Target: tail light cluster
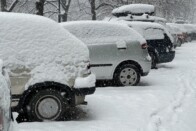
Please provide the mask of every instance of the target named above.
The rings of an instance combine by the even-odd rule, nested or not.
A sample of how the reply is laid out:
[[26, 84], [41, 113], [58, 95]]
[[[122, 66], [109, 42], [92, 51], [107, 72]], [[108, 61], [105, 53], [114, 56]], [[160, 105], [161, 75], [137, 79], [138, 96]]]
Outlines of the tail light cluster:
[[142, 49], [147, 49], [148, 47], [147, 43], [143, 43], [141, 46]]
[[0, 111], [0, 131], [3, 131], [3, 112], [1, 108]]

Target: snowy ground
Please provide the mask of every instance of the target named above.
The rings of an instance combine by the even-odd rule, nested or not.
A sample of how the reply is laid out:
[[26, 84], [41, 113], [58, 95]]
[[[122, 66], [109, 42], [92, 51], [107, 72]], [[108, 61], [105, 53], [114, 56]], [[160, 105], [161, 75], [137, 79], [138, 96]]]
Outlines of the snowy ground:
[[81, 108], [84, 111], [79, 114], [81, 118], [76, 120], [61, 122], [42, 122], [14, 124], [16, 131], [84, 131], [153, 131], [196, 131], [196, 83], [196, 42], [191, 43], [187, 43], [176, 49], [176, 57], [174, 61], [170, 63], [159, 65], [159, 70], [152, 70], [148, 76], [143, 78], [140, 85], [136, 87], [116, 87], [98, 88], [95, 94], [87, 97], [88, 105]]

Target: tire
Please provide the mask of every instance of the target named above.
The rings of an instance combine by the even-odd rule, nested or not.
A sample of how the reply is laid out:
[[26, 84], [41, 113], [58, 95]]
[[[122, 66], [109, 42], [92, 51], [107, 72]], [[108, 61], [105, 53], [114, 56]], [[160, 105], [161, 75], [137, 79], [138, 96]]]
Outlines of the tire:
[[150, 55], [152, 60], [151, 65], [151, 69], [157, 68], [156, 67], [157, 63], [157, 59], [155, 53], [151, 52], [149, 52], [149, 56]]
[[140, 74], [139, 69], [135, 66], [131, 64], [127, 64], [123, 65], [119, 67], [117, 67], [117, 68], [114, 75], [114, 83], [118, 86], [136, 86], [140, 81]]
[[66, 99], [61, 93], [62, 92], [52, 89], [44, 89], [46, 90], [41, 90], [36, 93], [31, 99], [27, 107], [27, 109], [28, 119], [31, 121], [42, 121], [46, 120], [53, 121], [63, 120], [66, 116], [68, 111], [70, 107]]

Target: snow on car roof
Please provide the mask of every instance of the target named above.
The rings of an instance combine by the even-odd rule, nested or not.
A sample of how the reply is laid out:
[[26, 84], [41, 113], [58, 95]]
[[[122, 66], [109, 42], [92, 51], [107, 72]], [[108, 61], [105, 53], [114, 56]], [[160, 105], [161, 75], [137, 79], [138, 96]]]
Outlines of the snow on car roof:
[[179, 29], [183, 32], [186, 32], [186, 29], [179, 24], [173, 23], [168, 23], [166, 24], [172, 27], [175, 27]]
[[172, 34], [182, 34], [183, 30], [182, 30], [176, 26], [174, 26], [170, 23], [166, 23], [166, 27], [170, 32]]
[[[129, 25], [127, 26], [131, 27], [141, 34], [144, 38], [148, 40], [153, 39], [163, 39], [164, 37], [163, 33], [166, 33], [169, 37], [171, 41], [173, 41], [173, 37], [171, 35], [164, 26], [161, 25], [161, 24], [149, 22], [145, 22], [131, 21], [126, 21], [122, 20], [120, 21], [116, 21], [117, 22], [123, 23]], [[146, 31], [148, 28], [150, 32]], [[112, 22], [116, 22], [114, 21], [112, 21]]]
[[77, 37], [81, 39], [84, 42], [88, 44], [92, 44], [93, 42], [97, 40], [98, 41], [117, 41], [121, 40], [132, 41], [138, 41], [142, 44], [145, 43], [145, 39], [138, 33], [134, 30], [130, 29], [127, 25], [116, 23], [107, 22], [103, 21], [77, 21], [75, 22], [69, 22], [61, 23], [62, 26], [68, 30]]
[[[65, 77], [69, 76], [71, 77], [75, 75], [77, 71], [76, 71], [75, 67], [79, 65], [83, 61], [89, 61], [89, 53], [88, 49], [86, 45], [71, 34], [54, 21], [47, 18], [35, 15], [24, 14], [14, 13], [0, 13], [0, 58], [4, 60], [4, 65], [12, 70], [17, 69], [23, 69], [25, 70], [38, 68], [30, 73], [39, 74], [43, 71], [43, 76], [38, 77], [44, 81], [44, 77], [48, 76], [47, 80], [51, 80], [58, 79], [57, 81], [65, 82]], [[72, 73], [70, 75], [66, 72]]]
[[154, 13], [155, 9], [156, 8], [152, 5], [146, 4], [128, 4], [130, 5], [125, 5], [117, 8], [112, 11], [112, 14], [116, 16], [117, 15], [122, 13], [131, 14], [145, 14], [143, 13], [148, 14]]
[[[26, 67], [30, 67], [33, 65], [39, 65], [39, 64], [47, 61], [48, 62], [55, 59], [59, 61], [68, 63], [73, 59], [83, 59], [88, 57], [88, 50], [86, 46], [80, 41], [60, 26], [55, 22], [47, 18], [42, 17], [34, 15], [21, 14], [15, 13], [0, 13], [0, 39], [1, 37], [0, 46], [0, 58], [4, 59], [5, 64], [10, 64], [15, 62], [15, 64], [21, 64]], [[79, 46], [81, 48], [75, 48]]]
[[183, 32], [189, 33], [193, 33], [196, 32], [196, 25], [190, 24], [184, 24], [172, 23], [168, 23], [166, 24], [172, 27], [175, 27], [179, 29]]

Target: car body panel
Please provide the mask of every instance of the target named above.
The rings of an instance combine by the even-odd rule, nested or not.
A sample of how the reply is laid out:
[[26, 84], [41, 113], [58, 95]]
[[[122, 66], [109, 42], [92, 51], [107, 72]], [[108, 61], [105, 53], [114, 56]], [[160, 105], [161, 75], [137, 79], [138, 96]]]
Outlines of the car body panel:
[[[142, 49], [141, 45], [145, 43], [146, 42], [142, 36], [138, 33], [127, 26], [120, 24], [105, 22], [69, 22], [67, 23], [63, 23], [62, 26], [69, 31], [74, 35], [80, 39], [85, 43], [87, 44], [90, 53], [91, 67], [92, 72], [96, 74], [96, 79], [99, 80], [109, 80], [113, 79], [113, 78], [115, 71], [119, 64], [126, 61], [132, 61], [136, 63], [141, 67], [137, 68], [141, 68], [141, 72], [140, 72], [142, 76], [148, 74], [151, 68], [151, 60], [147, 58], [149, 55], [147, 49]], [[100, 37], [95, 37], [95, 33], [96, 34]], [[142, 43], [141, 40], [136, 38], [142, 38]], [[123, 33], [118, 33], [121, 32]], [[137, 36], [139, 37], [134, 37]]]
[[[91, 74], [84, 74], [86, 71], [89, 64], [89, 52], [87, 46], [60, 26], [59, 24], [54, 21], [47, 18], [35, 15], [31, 15], [27, 14], [1, 12], [0, 15], [0, 40], [0, 56], [5, 62], [5, 67], [8, 69], [11, 81], [12, 87], [12, 95], [14, 96], [12, 105], [17, 105], [20, 99], [24, 94], [25, 91], [29, 91], [29, 88], [38, 83], [52, 82], [56, 82], [70, 88], [71, 91], [74, 87], [75, 79], [79, 77], [83, 77]], [[87, 85], [82, 88], [90, 87]], [[93, 90], [95, 85], [92, 85]]]
[[129, 61], [129, 60], [137, 62], [140, 66], [141, 65], [143, 72], [145, 73], [149, 72], [150, 66], [151, 61], [147, 59], [148, 52], [146, 50], [142, 50], [139, 43], [137, 42], [127, 43], [127, 48], [125, 49], [118, 49], [116, 44], [94, 44], [88, 45], [89, 51], [90, 51], [91, 67], [92, 72], [94, 72], [95, 73], [98, 80], [103, 79], [113, 79], [113, 77], [115, 70], [118, 65], [124, 61]]

